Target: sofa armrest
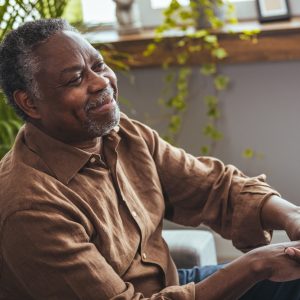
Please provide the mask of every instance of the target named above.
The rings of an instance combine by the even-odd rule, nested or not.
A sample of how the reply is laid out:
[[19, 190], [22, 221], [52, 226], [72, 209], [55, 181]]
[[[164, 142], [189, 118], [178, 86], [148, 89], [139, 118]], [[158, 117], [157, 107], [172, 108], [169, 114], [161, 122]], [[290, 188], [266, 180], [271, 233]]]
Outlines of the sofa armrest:
[[178, 269], [179, 268], [191, 268], [195, 266], [215, 265], [217, 262], [215, 245], [213, 235], [209, 231], [199, 230], [163, 230], [162, 235], [169, 247], [171, 255]]

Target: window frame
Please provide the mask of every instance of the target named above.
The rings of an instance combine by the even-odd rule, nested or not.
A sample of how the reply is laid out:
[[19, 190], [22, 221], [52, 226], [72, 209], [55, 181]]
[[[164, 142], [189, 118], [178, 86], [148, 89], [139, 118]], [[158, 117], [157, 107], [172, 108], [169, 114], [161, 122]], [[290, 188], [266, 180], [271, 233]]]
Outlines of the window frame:
[[[163, 9], [153, 9], [151, 6], [151, 0], [137, 0], [137, 2], [139, 9], [143, 27], [147, 28], [148, 27], [155, 27], [162, 23], [163, 19]], [[236, 9], [236, 13], [238, 20], [258, 20], [258, 14], [256, 4], [256, 0], [231, 0], [234, 5]], [[300, 0], [290, 0], [290, 8], [292, 16], [300, 15]]]

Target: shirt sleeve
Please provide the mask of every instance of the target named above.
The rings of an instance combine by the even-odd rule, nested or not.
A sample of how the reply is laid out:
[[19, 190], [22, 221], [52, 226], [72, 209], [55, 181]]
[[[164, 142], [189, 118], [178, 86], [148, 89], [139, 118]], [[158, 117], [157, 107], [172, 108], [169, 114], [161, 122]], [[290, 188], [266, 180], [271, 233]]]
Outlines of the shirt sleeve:
[[216, 158], [210, 157], [195, 157], [178, 148], [174, 147], [160, 138], [156, 132], [141, 123], [134, 121], [136, 127], [140, 134], [146, 142], [155, 162], [165, 197], [166, 205], [166, 218], [177, 223], [188, 226], [197, 226], [203, 223], [226, 238], [231, 239], [235, 247], [243, 251], [247, 250], [270, 243], [272, 232], [263, 230], [260, 219], [261, 209], [265, 201], [273, 194], [280, 195], [265, 182], [266, 176], [249, 177], [232, 165], [226, 165]]
[[195, 287], [191, 284], [180, 287], [169, 287], [147, 299], [140, 293], [135, 292], [133, 285], [128, 282], [124, 282], [121, 278], [106, 261], [94, 244], [90, 242], [83, 226], [79, 223], [58, 211], [52, 210], [25, 210], [14, 213], [7, 218], [2, 233], [1, 245], [2, 261], [2, 273], [5, 265], [10, 271], [20, 289], [25, 291], [33, 299], [56, 299], [73, 300], [77, 299], [94, 300], [104, 300], [108, 299], [121, 300], [136, 300], [149, 299], [153, 300], [168, 299], [183, 300], [194, 299]]

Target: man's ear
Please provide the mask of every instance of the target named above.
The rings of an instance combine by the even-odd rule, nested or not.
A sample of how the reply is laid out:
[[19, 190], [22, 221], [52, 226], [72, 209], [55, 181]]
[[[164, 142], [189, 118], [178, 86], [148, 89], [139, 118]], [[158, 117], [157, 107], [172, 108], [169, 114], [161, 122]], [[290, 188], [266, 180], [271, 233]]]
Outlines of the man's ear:
[[33, 99], [28, 93], [22, 90], [18, 90], [14, 91], [13, 95], [15, 102], [21, 110], [31, 118], [34, 119], [40, 119], [40, 117], [41, 117], [37, 106], [36, 103], [37, 100]]

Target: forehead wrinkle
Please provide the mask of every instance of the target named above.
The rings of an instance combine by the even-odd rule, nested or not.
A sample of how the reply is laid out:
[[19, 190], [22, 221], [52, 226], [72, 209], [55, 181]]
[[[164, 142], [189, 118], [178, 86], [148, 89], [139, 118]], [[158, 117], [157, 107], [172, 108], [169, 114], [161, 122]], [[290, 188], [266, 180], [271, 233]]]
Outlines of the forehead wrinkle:
[[70, 73], [72, 72], [81, 71], [83, 67], [81, 64], [76, 64], [78, 65], [72, 65], [74, 66], [67, 67], [62, 70], [61, 70], [60, 74]]
[[74, 49], [74, 45], [75, 43], [77, 47], [76, 47], [79, 52], [88, 54], [89, 57], [95, 59], [102, 59], [102, 57], [100, 53], [92, 46], [90, 42], [89, 42], [80, 34], [76, 32], [64, 31], [60, 33], [60, 37], [61, 36], [63, 35], [63, 39], [69, 40], [70, 42], [69, 47], [71, 44], [71, 49], [75, 50]]

